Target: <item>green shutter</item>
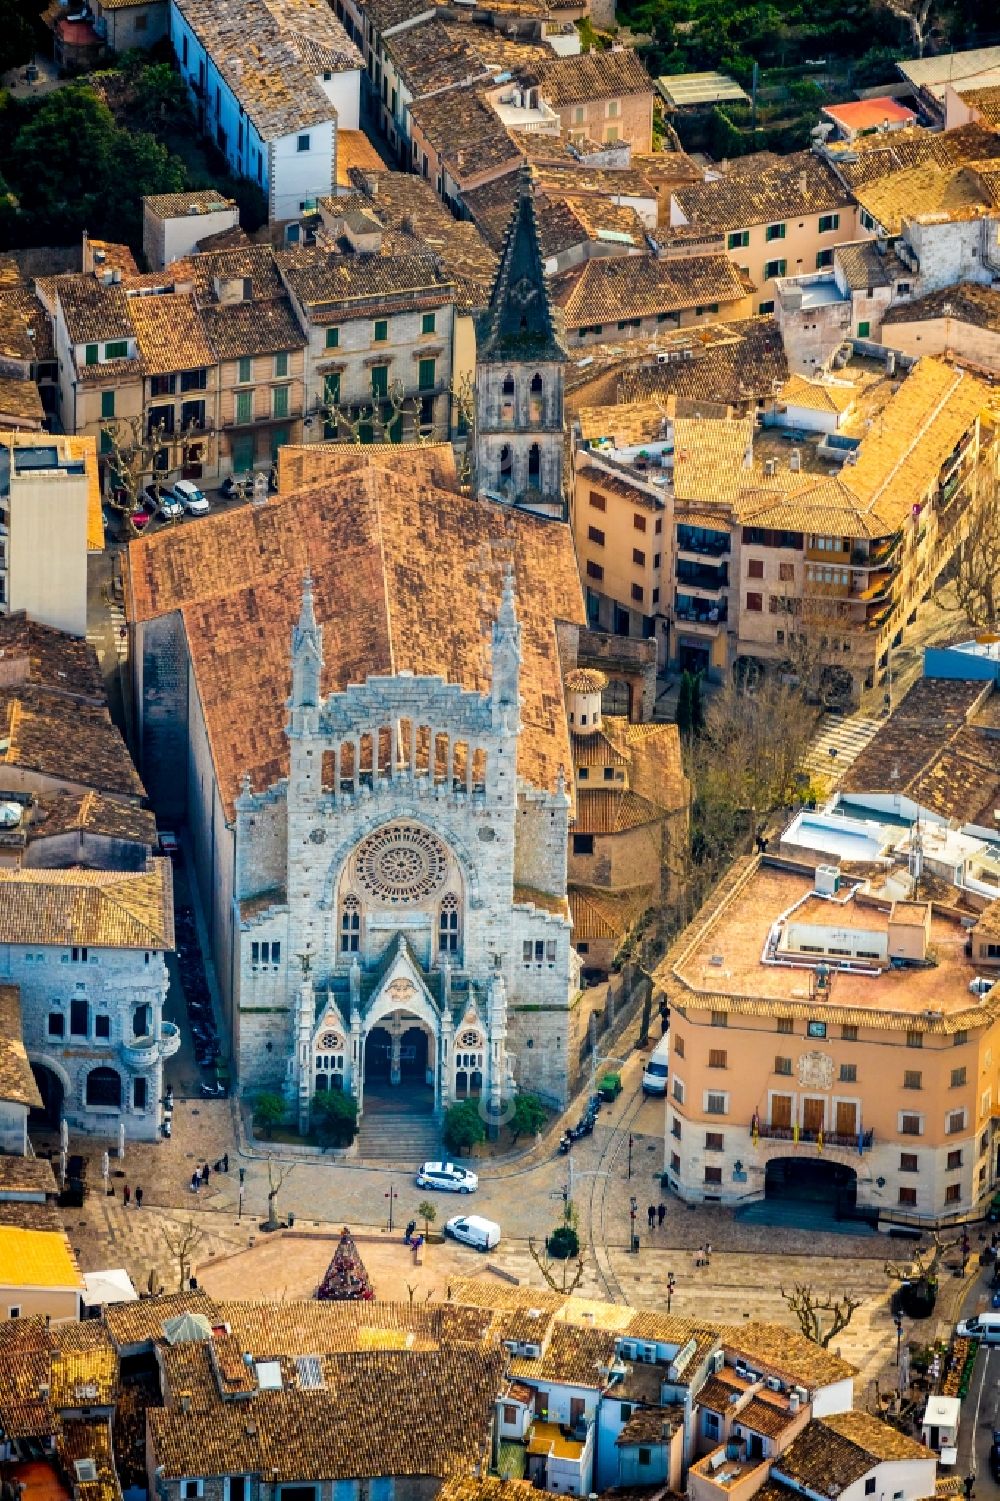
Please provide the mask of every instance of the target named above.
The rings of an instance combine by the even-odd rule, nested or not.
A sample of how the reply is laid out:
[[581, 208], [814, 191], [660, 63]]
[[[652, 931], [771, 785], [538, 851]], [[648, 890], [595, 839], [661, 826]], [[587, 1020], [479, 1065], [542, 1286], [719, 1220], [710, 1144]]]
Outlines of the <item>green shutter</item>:
[[287, 352], [278, 352], [274, 358], [274, 374], [276, 378], [281, 378], [287, 376], [288, 372], [288, 356]]
[[112, 390], [101, 392], [101, 417], [104, 419], [115, 417], [115, 392]]
[[288, 417], [289, 407], [289, 386], [280, 386], [273, 389], [273, 416], [280, 418]]
[[425, 313], [422, 317], [422, 334], [426, 335], [435, 333], [436, 321], [436, 315], [433, 313]]
[[372, 394], [374, 399], [385, 399], [388, 393], [388, 366], [383, 365], [373, 367], [371, 372], [372, 384]]
[[870, 333], [870, 321], [862, 321], [858, 323], [857, 330], [857, 336], [860, 338], [867, 338]]
[[98, 363], [98, 344], [87, 344], [85, 351], [85, 362], [87, 366], [92, 366]]
[[324, 382], [324, 402], [329, 405], [338, 405], [340, 401], [341, 379], [340, 373], [331, 373], [326, 376]]
[[232, 447], [232, 458], [233, 472], [237, 474], [244, 474], [253, 469], [254, 449], [254, 440], [253, 435], [241, 435], [233, 440]]
[[246, 424], [252, 421], [253, 415], [253, 391], [237, 391], [236, 396], [236, 423], [241, 424]]
[[339, 327], [328, 327], [326, 331], [326, 338], [325, 342], [327, 348], [337, 348], [339, 345]]
[[434, 388], [436, 381], [436, 360], [432, 358], [419, 360], [419, 369], [418, 386], [421, 391], [428, 391]]
[[388, 338], [388, 325], [387, 320], [377, 320], [374, 325], [374, 331], [373, 342], [385, 342]]
[[240, 357], [238, 364], [238, 382], [241, 384], [249, 383], [252, 379], [252, 361], [251, 357]]

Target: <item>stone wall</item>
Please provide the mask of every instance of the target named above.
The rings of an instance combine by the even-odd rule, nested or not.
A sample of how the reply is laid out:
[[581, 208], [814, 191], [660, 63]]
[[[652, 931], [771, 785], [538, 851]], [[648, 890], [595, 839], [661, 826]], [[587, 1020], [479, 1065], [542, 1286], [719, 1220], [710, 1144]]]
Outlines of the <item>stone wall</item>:
[[[23, 1039], [30, 1060], [50, 1068], [64, 1088], [64, 1112], [71, 1129], [114, 1137], [122, 1120], [131, 1139], [155, 1140], [158, 1132], [163, 1067], [157, 1050], [126, 1052], [134, 1038], [133, 1017], [136, 1006], [151, 1007], [151, 1036], [157, 1036], [168, 985], [167, 969], [162, 954], [127, 950], [76, 950], [77, 954], [87, 953], [87, 960], [72, 961], [72, 949], [0, 945], [0, 980], [20, 986]], [[111, 1068], [121, 1080], [122, 1110], [86, 1104], [87, 1075], [97, 1067]], [[87, 1035], [71, 1036], [71, 1001], [88, 1002]], [[134, 1105], [134, 1080], [146, 1080], [146, 1102], [141, 1108]], [[62, 1016], [62, 1036], [52, 1035], [49, 1017]], [[97, 1036], [97, 1017], [107, 1018], [108, 1036]]]

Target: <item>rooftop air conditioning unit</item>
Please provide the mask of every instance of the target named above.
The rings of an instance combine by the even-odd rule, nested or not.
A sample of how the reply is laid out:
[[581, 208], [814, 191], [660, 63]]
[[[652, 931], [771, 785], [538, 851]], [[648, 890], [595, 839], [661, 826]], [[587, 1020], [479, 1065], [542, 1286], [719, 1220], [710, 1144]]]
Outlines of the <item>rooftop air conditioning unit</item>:
[[714, 1374], [718, 1374], [724, 1369], [725, 1361], [724, 1351], [719, 1350], [712, 1353], [711, 1368]]
[[783, 1384], [780, 1379], [773, 1377], [768, 1377], [766, 1383], [767, 1387], [774, 1392], [779, 1392], [783, 1391]]
[[822, 894], [833, 895], [839, 891], [841, 875], [839, 867], [830, 865], [818, 865], [815, 870], [815, 891]]
[[792, 472], [799, 472], [801, 469], [801, 450], [797, 448], [791, 449], [789, 467]]

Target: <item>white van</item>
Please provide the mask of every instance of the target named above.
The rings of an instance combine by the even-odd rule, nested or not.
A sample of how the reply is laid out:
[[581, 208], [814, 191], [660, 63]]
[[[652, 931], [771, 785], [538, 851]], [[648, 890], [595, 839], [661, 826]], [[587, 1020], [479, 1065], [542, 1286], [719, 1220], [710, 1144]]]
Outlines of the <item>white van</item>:
[[666, 1094], [668, 1074], [669, 1033], [658, 1042], [644, 1069], [642, 1079], [642, 1089], [644, 1094], [662, 1096]]
[[955, 1334], [961, 1338], [975, 1339], [986, 1344], [1000, 1344], [1000, 1312], [985, 1312], [979, 1315], [957, 1323]]
[[485, 1251], [491, 1250], [499, 1244], [501, 1236], [500, 1225], [490, 1220], [476, 1215], [453, 1217], [447, 1221], [444, 1227], [445, 1234], [478, 1250]]

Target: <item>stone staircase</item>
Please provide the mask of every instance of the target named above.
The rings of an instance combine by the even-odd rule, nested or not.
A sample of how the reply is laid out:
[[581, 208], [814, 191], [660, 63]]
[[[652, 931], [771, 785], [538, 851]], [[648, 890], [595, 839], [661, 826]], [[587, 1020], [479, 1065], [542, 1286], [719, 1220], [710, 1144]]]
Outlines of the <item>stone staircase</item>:
[[370, 1113], [366, 1111], [362, 1116], [358, 1138], [358, 1154], [361, 1159], [396, 1162], [412, 1166], [414, 1170], [424, 1161], [438, 1159], [445, 1155], [439, 1124], [432, 1115], [400, 1112], [379, 1111]]

